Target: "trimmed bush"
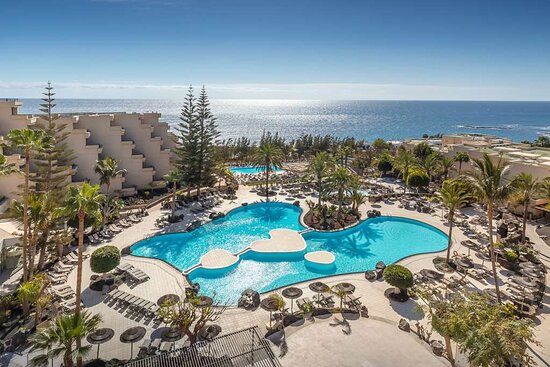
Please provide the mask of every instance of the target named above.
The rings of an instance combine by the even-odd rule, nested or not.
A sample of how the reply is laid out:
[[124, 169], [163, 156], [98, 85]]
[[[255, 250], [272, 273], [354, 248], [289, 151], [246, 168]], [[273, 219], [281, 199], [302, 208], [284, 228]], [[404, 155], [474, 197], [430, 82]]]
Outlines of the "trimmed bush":
[[119, 265], [121, 256], [120, 251], [117, 247], [108, 245], [109, 246], [104, 246], [96, 250], [92, 253], [91, 258], [90, 265], [93, 272], [98, 273], [105, 273], [109, 272]]
[[384, 280], [389, 284], [403, 291], [413, 286], [413, 275], [410, 270], [403, 266], [399, 265], [389, 265], [384, 269], [383, 276]]

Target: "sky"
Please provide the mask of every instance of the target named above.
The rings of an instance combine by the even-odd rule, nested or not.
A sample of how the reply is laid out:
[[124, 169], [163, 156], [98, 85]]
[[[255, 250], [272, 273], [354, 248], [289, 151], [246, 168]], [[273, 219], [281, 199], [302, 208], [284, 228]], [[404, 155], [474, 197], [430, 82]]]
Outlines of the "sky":
[[267, 0], [11, 0], [0, 23], [0, 97], [30, 98], [39, 96], [44, 83], [51, 79], [60, 98], [182, 98], [188, 85], [205, 85], [211, 98], [427, 100], [550, 100], [550, 0]]

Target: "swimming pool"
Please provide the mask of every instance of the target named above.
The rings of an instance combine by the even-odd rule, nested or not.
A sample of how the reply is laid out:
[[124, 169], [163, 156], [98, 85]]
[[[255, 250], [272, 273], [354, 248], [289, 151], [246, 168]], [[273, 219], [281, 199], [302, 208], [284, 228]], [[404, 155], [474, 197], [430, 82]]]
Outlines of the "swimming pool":
[[[330, 275], [360, 272], [374, 268], [377, 261], [383, 261], [388, 264], [414, 254], [445, 250], [447, 243], [447, 236], [436, 228], [415, 220], [397, 217], [379, 217], [366, 220], [356, 226], [343, 231], [327, 233], [311, 231], [303, 234], [307, 247], [304, 253], [293, 253], [261, 254], [251, 251], [241, 254], [239, 262], [228, 268], [213, 270], [199, 268], [190, 272], [188, 276], [190, 281], [197, 282], [201, 285], [201, 294], [214, 295], [221, 303], [234, 304], [244, 289], [251, 288], [262, 293], [291, 284]], [[183, 271], [200, 262], [201, 256], [213, 249], [220, 248], [236, 253], [247, 247], [255, 240], [269, 238], [270, 229], [285, 228], [299, 231], [305, 228], [299, 223], [300, 209], [290, 204], [273, 202], [252, 204], [232, 210], [226, 217], [215, 220], [190, 233], [180, 233], [160, 235], [139, 242], [131, 247], [132, 255], [157, 258], [168, 262]], [[335, 262], [331, 265], [316, 266], [304, 260], [304, 254], [312, 251], [329, 251], [335, 255]]]
[[[242, 166], [240, 167], [232, 167], [231, 166], [230, 171], [236, 174], [252, 174], [263, 173], [265, 170], [265, 168], [256, 167], [252, 166]], [[281, 172], [284, 170], [276, 167], [273, 167], [272, 172], [277, 173]]]

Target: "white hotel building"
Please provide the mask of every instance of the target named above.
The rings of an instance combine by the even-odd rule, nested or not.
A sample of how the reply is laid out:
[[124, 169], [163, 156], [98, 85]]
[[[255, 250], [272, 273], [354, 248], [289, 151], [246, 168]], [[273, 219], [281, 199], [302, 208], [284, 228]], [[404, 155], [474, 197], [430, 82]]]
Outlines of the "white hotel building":
[[[97, 161], [110, 156], [118, 161], [119, 168], [128, 170], [125, 177], [118, 177], [112, 181], [110, 191], [121, 196], [131, 196], [139, 190], [145, 190], [164, 186], [163, 177], [170, 169], [170, 153], [176, 144], [167, 123], [159, 121], [160, 113], [103, 113], [99, 114], [63, 114], [55, 124], [64, 124], [67, 135], [66, 143], [73, 156], [73, 171], [72, 181], [76, 183], [88, 181], [92, 184], [99, 183], [99, 175], [93, 171]], [[0, 143], [5, 143], [5, 137], [10, 130], [30, 127], [37, 122], [38, 118], [32, 115], [19, 114], [18, 109], [23, 103], [14, 99], [0, 99]], [[8, 176], [0, 176], [0, 196], [10, 199], [17, 198], [19, 185], [23, 183], [23, 176], [19, 174], [12, 174]], [[17, 154], [6, 155], [8, 161], [20, 167], [24, 165], [24, 158]], [[102, 190], [106, 190], [105, 185]]]

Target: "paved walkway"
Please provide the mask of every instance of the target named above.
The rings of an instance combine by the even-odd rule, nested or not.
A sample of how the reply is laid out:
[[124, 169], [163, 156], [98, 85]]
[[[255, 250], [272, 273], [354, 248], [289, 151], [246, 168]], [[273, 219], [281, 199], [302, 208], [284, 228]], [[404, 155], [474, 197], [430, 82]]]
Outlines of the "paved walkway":
[[[351, 336], [342, 336], [327, 325], [306, 326], [288, 338], [289, 352], [282, 360], [284, 365], [302, 365], [306, 364], [327, 365], [324, 361], [332, 361], [331, 366], [346, 365], [362, 366], [403, 365], [395, 362], [407, 357], [415, 365], [436, 366], [442, 363], [440, 359], [426, 352], [426, 347], [418, 344], [413, 335], [402, 334], [395, 326], [369, 320], [358, 321]], [[102, 301], [104, 296], [87, 288], [91, 274], [89, 259], [84, 262], [84, 283], [83, 302], [88, 310], [102, 315], [104, 325], [115, 329], [116, 333], [113, 339], [101, 347], [103, 357], [125, 359], [129, 357], [130, 347], [117, 341], [121, 331], [136, 325], [146, 326], [147, 336], [159, 334], [157, 325], [134, 318], [124, 310], [116, 309]], [[356, 294], [368, 308], [371, 316], [384, 318], [395, 323], [401, 318], [412, 320], [424, 319], [413, 299], [403, 303], [390, 302], [383, 293], [389, 287], [384, 281], [368, 282], [361, 273], [335, 276], [323, 279], [327, 284], [333, 285], [346, 280], [356, 286]], [[139, 268], [149, 275], [151, 279], [132, 288], [125, 284], [120, 289], [155, 302], [166, 293], [183, 293], [186, 283], [181, 273], [169, 265], [157, 260], [124, 255], [122, 262], [127, 262]], [[168, 213], [157, 206], [149, 210], [150, 215], [142, 222], [119, 234], [109, 243], [122, 249], [154, 233], [183, 231], [197, 217], [188, 213], [183, 221], [162, 229], [155, 228], [156, 219]], [[226, 333], [254, 325], [266, 325], [270, 314], [260, 308], [253, 312], [230, 307], [217, 322]], [[384, 215], [402, 216], [423, 221], [447, 232], [448, 230], [439, 213], [429, 215], [401, 208], [394, 204], [365, 204], [360, 209], [363, 214], [367, 209], [376, 208]], [[539, 365], [548, 366], [543, 360], [549, 361], [550, 324], [547, 320], [549, 311], [546, 305], [537, 318], [535, 332], [538, 339], [543, 343], [543, 347], [534, 347], [534, 354], [540, 356]], [[249, 192], [249, 188], [241, 186], [236, 201], [225, 201], [214, 210], [225, 212], [246, 202], [251, 203], [261, 199], [255, 194]], [[399, 262], [414, 272], [427, 268], [433, 269], [432, 260], [435, 254], [423, 254], [407, 258]], [[528, 236], [535, 241], [537, 249], [543, 254], [545, 263], [550, 266], [550, 249], [534, 232], [535, 227], [530, 225], [528, 229]], [[466, 253], [468, 249], [460, 247], [459, 242], [467, 238], [457, 227], [453, 232], [453, 250]], [[309, 281], [295, 285], [304, 290], [304, 296], [314, 296], [308, 287]], [[320, 338], [312, 352], [307, 352], [307, 346], [316, 338]], [[351, 357], [350, 364], [342, 364], [344, 360], [330, 355], [339, 355]], [[75, 285], [76, 271], [69, 275], [68, 284]], [[292, 364], [293, 360], [298, 362], [300, 350], [307, 363]], [[473, 287], [484, 288], [491, 285], [473, 282]], [[99, 246], [89, 246], [85, 252], [91, 252]], [[306, 208], [304, 200], [300, 200], [302, 208]], [[383, 338], [375, 338], [379, 333]], [[205, 220], [207, 214], [201, 214]], [[284, 201], [292, 204], [293, 200]]]

